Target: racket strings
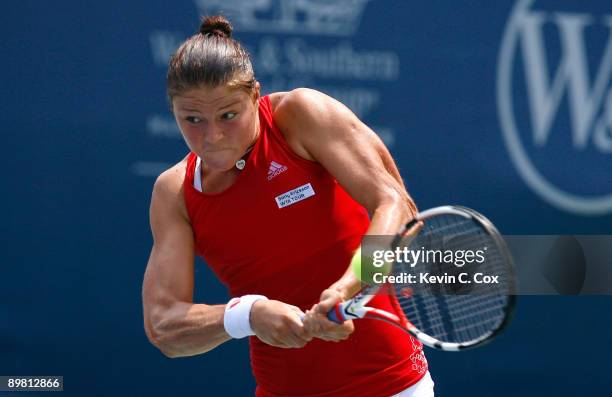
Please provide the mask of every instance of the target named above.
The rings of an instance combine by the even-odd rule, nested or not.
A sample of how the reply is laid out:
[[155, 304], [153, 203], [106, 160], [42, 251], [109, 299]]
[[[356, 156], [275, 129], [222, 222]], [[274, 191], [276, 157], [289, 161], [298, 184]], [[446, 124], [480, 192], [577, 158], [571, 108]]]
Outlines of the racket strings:
[[[436, 267], [429, 270], [439, 273], [446, 271], [453, 273], [467, 269], [471, 271], [477, 271], [489, 274], [499, 274], [507, 277], [509, 268], [500, 252], [497, 244], [486, 230], [475, 221], [455, 215], [445, 215], [436, 217], [427, 221], [427, 228], [410, 244], [410, 249], [418, 250], [420, 246], [436, 249], [440, 251], [465, 252], [469, 251], [476, 252], [480, 250], [486, 258], [482, 263], [474, 263], [459, 267], [452, 261], [434, 261]], [[416, 265], [423, 267], [428, 266], [428, 263], [422, 261]], [[492, 285], [486, 289], [489, 294], [496, 285]], [[503, 288], [508, 284], [501, 283], [497, 285]]]
[[400, 299], [400, 306], [408, 319], [416, 328], [440, 341], [459, 343], [470, 341], [478, 338], [496, 329], [505, 318], [505, 309], [507, 302], [506, 296], [486, 296], [486, 299], [480, 299], [470, 302], [460, 302], [461, 296], [447, 296], [438, 295], [432, 296], [408, 299]]
[[472, 219], [450, 214], [435, 217], [425, 221], [425, 225], [417, 237], [413, 239], [408, 248], [412, 250], [425, 249], [429, 250], [452, 251], [484, 250], [486, 260], [478, 265], [473, 263], [458, 267], [454, 262], [437, 261], [431, 262], [420, 261], [410, 266], [406, 264], [396, 264], [395, 269], [417, 274], [421, 271], [436, 276], [455, 276], [462, 272], [476, 272], [500, 276], [500, 284], [489, 284], [479, 287], [471, 284], [459, 285], [459, 290], [444, 283], [432, 285], [419, 283], [409, 285], [415, 293], [410, 297], [403, 296], [401, 291], [407, 287], [407, 283], [395, 285], [396, 294], [401, 308], [409, 321], [422, 332], [442, 342], [463, 343], [479, 339], [491, 333], [500, 326], [506, 316], [505, 310], [508, 304], [508, 284], [502, 281], [509, 278], [507, 266], [497, 244], [483, 227]]
[[498, 304], [502, 302], [485, 302], [482, 309], [478, 314], [480, 315], [479, 321], [474, 321], [475, 317], [473, 313], [463, 310], [455, 311], [456, 315], [454, 317], [456, 323], [454, 331], [459, 333], [466, 332], [471, 338], [480, 335], [498, 325], [498, 322], [494, 321], [498, 316], [503, 315], [503, 310], [501, 310]]

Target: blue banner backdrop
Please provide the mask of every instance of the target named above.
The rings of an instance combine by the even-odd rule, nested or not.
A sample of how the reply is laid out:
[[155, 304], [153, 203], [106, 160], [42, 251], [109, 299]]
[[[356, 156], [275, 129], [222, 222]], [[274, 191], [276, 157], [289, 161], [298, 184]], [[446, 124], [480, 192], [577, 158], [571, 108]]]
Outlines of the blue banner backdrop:
[[[167, 59], [180, 42], [197, 29], [200, 15], [224, 11], [236, 26], [235, 36], [248, 46], [265, 93], [305, 86], [319, 89], [343, 101], [385, 139], [397, 161], [408, 187], [422, 209], [448, 203], [466, 204], [488, 215], [505, 234], [612, 234], [612, 7], [609, 1], [506, 0], [500, 1], [247, 0], [56, 2], [6, 1], [2, 14], [0, 123], [3, 131], [3, 227], [0, 256], [0, 375], [64, 375], [66, 395], [164, 395], [247, 396], [254, 390], [245, 341], [233, 341], [199, 357], [169, 360], [148, 343], [143, 331], [140, 287], [151, 243], [148, 225], [148, 204], [155, 175], [187, 153], [166, 103], [164, 82]], [[520, 299], [514, 323], [496, 342], [481, 349], [457, 355], [427, 351], [438, 395], [480, 396], [605, 395], [612, 391], [609, 297], [533, 297]], [[197, 265], [197, 300], [220, 304], [227, 299], [226, 292], [202, 262]]]

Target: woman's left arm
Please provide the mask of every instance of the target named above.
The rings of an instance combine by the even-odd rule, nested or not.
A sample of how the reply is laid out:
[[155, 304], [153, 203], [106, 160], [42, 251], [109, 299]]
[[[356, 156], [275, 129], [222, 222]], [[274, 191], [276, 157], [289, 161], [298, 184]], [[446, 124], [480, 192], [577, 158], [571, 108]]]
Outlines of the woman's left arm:
[[[371, 221], [366, 235], [395, 235], [401, 227], [416, 215], [416, 206], [407, 192], [398, 170], [388, 150], [378, 136], [362, 122], [343, 104], [320, 92], [308, 89], [297, 89], [287, 93], [283, 93], [276, 103], [274, 117], [278, 126], [284, 133], [288, 143], [297, 154], [307, 159], [318, 162], [329, 171], [352, 197], [367, 209], [371, 216]], [[340, 300], [348, 299], [360, 290], [360, 283], [349, 267], [343, 276], [323, 293], [320, 302], [310, 311], [318, 314], [325, 314]], [[334, 323], [316, 320], [316, 329], [311, 329], [312, 333], [322, 332], [319, 328], [325, 326], [330, 328]], [[304, 323], [310, 323], [313, 316], [311, 312]]]

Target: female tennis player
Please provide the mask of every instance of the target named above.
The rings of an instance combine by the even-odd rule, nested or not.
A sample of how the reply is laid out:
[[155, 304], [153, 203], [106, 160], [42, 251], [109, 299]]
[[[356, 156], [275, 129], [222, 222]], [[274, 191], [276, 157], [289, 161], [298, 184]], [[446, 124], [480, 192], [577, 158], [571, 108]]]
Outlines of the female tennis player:
[[[307, 88], [261, 96], [248, 53], [231, 36], [232, 29], [227, 19], [217, 16], [204, 19], [199, 32], [184, 42], [171, 59], [167, 76], [167, 89], [172, 110], [190, 153], [180, 162], [159, 176], [153, 188], [150, 213], [154, 242], [143, 283], [144, 320], [146, 333], [151, 342], [170, 358], [204, 353], [231, 339], [250, 336], [251, 362], [259, 397], [321, 396], [340, 397], [433, 396], [433, 386], [421, 344], [395, 327], [379, 321], [333, 323], [325, 315], [338, 302], [354, 295], [361, 285], [348, 266], [364, 235], [393, 235], [417, 213], [393, 160], [380, 139], [345, 106], [322, 93]], [[201, 255], [234, 297], [226, 304], [212, 305], [193, 302], [194, 255]], [[391, 312], [396, 311], [392, 296], [378, 296], [369, 304]]]

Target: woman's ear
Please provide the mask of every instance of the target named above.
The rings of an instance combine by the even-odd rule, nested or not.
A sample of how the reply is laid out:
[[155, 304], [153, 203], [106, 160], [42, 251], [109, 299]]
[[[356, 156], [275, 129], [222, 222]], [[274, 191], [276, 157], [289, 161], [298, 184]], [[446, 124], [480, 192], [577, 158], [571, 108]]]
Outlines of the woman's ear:
[[260, 98], [260, 83], [257, 81], [255, 81], [253, 92], [253, 99], [256, 104]]

